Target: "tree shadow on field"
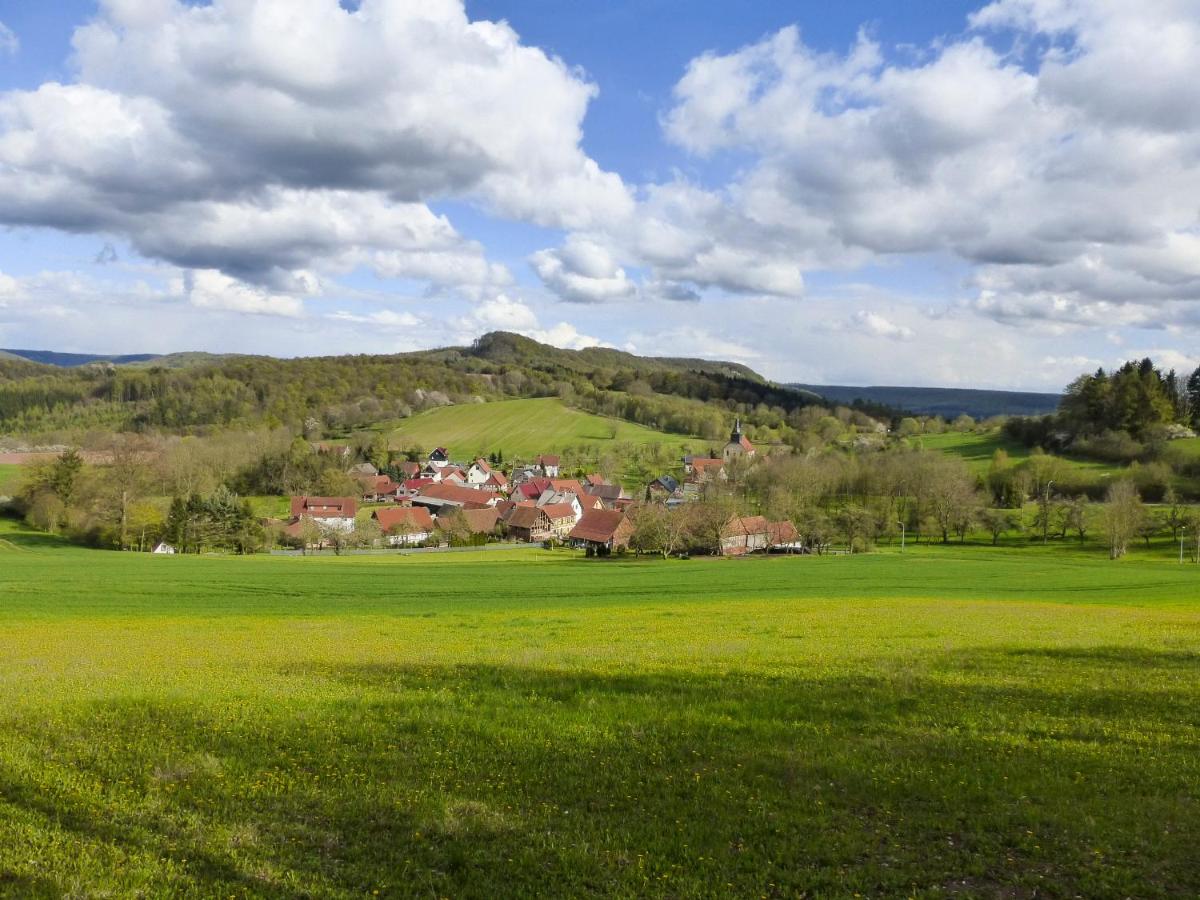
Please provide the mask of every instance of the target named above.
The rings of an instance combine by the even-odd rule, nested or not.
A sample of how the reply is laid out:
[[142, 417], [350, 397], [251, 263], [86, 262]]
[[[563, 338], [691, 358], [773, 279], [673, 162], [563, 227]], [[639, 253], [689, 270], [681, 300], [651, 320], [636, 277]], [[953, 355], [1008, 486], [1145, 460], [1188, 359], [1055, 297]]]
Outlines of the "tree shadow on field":
[[72, 544], [64, 537], [34, 530], [17, 519], [5, 519], [6, 528], [0, 531], [0, 544], [7, 543], [13, 548], [19, 550], [37, 550], [60, 549], [76, 546]]
[[1093, 664], [1106, 670], [1121, 669], [1143, 669], [1148, 668], [1192, 671], [1200, 678], [1200, 652], [1181, 650], [1154, 650], [1146, 648], [1115, 646], [1094, 647], [1040, 648], [1018, 648], [1007, 651], [1008, 656], [1020, 659], [1034, 659], [1058, 662]]
[[29, 900], [59, 900], [66, 893], [60, 886], [50, 879], [33, 876], [26, 876], [13, 872], [7, 871], [0, 865], [0, 897], [25, 898]]
[[[1200, 827], [1195, 791], [1197, 768], [1185, 724], [1196, 722], [1200, 685], [1179, 677], [1180, 653], [1106, 648], [1069, 657], [1072, 680], [1014, 679], [1014, 659], [1031, 657], [1055, 667], [1062, 659], [1015, 647], [1008, 651], [956, 652], [929, 661], [931, 666], [812, 677], [646, 671], [610, 672], [494, 665], [295, 664], [276, 673], [320, 688], [307, 703], [272, 704], [270, 696], [232, 718], [218, 704], [154, 699], [104, 702], [59, 727], [78, 729], [77, 746], [45, 734], [41, 718], [20, 731], [32, 754], [52, 752], [96, 786], [124, 777], [156, 802], [134, 809], [94, 803], [94, 794], [47, 796], [16, 770], [0, 770], [0, 797], [88, 840], [136, 853], [187, 858], [180, 893], [276, 896], [444, 895], [478, 897], [548, 894], [579, 896], [846, 895], [1090, 896], [1194, 896], [1200, 893], [1200, 856], [1191, 837]], [[1145, 685], [1104, 687], [1105, 671], [1126, 664], [1143, 668]], [[220, 776], [190, 775], [179, 760], [216, 759]], [[1184, 725], [1146, 754], [1143, 734]], [[234, 844], [213, 837], [231, 830], [251, 836]], [[99, 742], [113, 744], [102, 757], [81, 749]]]

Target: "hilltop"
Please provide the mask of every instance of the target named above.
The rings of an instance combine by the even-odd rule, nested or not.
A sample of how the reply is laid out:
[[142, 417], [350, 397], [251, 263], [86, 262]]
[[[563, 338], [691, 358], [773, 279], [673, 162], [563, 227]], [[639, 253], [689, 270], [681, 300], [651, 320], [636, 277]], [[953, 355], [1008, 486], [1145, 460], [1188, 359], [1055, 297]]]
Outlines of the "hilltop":
[[857, 401], [887, 406], [921, 415], [940, 416], [949, 420], [964, 414], [978, 419], [1001, 415], [1022, 415], [1029, 416], [1049, 414], [1056, 410], [1061, 399], [1061, 394], [1032, 392], [956, 388], [890, 386], [862, 386], [793, 384], [792, 387], [811, 392], [831, 402], [849, 404]]

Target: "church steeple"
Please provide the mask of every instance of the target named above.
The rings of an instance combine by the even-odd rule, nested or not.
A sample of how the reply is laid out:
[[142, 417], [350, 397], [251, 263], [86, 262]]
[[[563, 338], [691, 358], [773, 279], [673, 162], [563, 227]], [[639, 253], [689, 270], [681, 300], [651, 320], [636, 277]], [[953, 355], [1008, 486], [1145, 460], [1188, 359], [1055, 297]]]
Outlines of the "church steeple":
[[740, 443], [742, 436], [742, 432], [740, 422], [740, 416], [735, 418], [735, 424], [730, 440], [731, 443]]

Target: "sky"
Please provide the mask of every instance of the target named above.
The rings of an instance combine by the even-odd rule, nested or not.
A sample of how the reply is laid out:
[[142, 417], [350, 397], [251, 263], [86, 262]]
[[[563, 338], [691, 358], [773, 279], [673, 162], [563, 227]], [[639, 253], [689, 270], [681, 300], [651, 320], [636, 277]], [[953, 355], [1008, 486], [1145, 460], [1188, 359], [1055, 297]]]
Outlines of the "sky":
[[512, 330], [568, 349], [600, 344], [643, 354], [734, 359], [780, 381], [1059, 390], [1079, 373], [1149, 355], [1165, 367], [1190, 372], [1200, 361], [1200, 0], [978, 0], [731, 3], [721, 0], [73, 0], [0, 0], [0, 347], [110, 353], [205, 351], [300, 355], [396, 352], [468, 342], [488, 330]]

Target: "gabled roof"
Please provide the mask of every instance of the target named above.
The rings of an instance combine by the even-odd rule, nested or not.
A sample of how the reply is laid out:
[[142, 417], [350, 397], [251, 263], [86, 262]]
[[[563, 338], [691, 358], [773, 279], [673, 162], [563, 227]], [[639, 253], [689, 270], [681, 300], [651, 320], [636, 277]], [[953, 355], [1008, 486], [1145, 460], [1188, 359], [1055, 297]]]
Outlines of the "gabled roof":
[[452, 527], [454, 518], [461, 514], [468, 528], [473, 534], [488, 533], [493, 532], [500, 517], [498, 510], [490, 507], [485, 509], [461, 509], [454, 513], [449, 513], [439, 516], [436, 521], [436, 525], [441, 529], [447, 531]]
[[725, 464], [724, 459], [694, 457], [689, 464], [693, 469], [700, 470], [711, 468], [723, 468]]
[[582, 484], [576, 479], [554, 478], [550, 480], [550, 485], [555, 491], [562, 492], [570, 492], [575, 494], [579, 497], [585, 496], [586, 492]]
[[535, 462], [540, 465], [549, 466], [558, 466], [560, 463], [560, 455], [546, 454], [544, 455], [540, 455], [536, 458]]
[[722, 531], [722, 537], [731, 537], [741, 535], [767, 534], [769, 529], [768, 520], [762, 516], [748, 516], [746, 517], [735, 517], [726, 524]]
[[526, 506], [516, 506], [507, 517], [508, 526], [526, 529], [531, 529], [536, 526], [539, 520], [544, 517], [549, 518], [542, 508]]
[[589, 541], [600, 543], [608, 543], [613, 539], [618, 529], [625, 520], [625, 516], [623, 512], [615, 510], [587, 510], [569, 534], [570, 539]]
[[372, 515], [378, 522], [384, 532], [389, 533], [406, 525], [410, 531], [419, 532], [431, 532], [434, 523], [429, 511], [421, 507], [389, 507], [375, 510]]
[[651, 483], [651, 487], [657, 486], [669, 493], [673, 493], [680, 487], [678, 482], [672, 475], [663, 475], [656, 479]]
[[354, 518], [357, 514], [357, 499], [350, 497], [319, 497], [297, 496], [291, 498], [291, 514], [293, 518], [308, 516], [314, 518]]
[[479, 468], [483, 473], [491, 473], [491, 468], [488, 462], [481, 457], [474, 460], [473, 465]]
[[793, 543], [798, 540], [798, 532], [794, 525], [789, 521], [779, 521], [768, 523], [768, 540], [773, 544], [788, 544]]
[[587, 494], [606, 501], [612, 502], [623, 497], [623, 490], [620, 485], [601, 484], [591, 486], [587, 488]]
[[542, 506], [541, 508], [551, 520], [560, 520], [566, 518], [574, 519], [574, 509], [569, 503], [552, 503]]
[[485, 484], [492, 484], [502, 488], [506, 486], [508, 482], [505, 476], [501, 472], [492, 471], [489, 476]]

